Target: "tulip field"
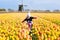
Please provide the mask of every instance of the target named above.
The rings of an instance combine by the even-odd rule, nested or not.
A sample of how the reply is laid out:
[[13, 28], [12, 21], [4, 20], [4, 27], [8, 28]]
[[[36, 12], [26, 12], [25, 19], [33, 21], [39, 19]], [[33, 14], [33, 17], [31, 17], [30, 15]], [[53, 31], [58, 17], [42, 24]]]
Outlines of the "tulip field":
[[29, 28], [27, 24], [25, 23], [27, 22], [22, 23], [22, 22], [26, 17], [27, 13], [1, 13], [0, 16], [0, 40], [60, 40], [60, 14], [58, 13], [31, 13], [31, 16], [36, 17], [37, 17], [37, 19], [33, 19], [33, 25], [31, 30], [29, 30]]

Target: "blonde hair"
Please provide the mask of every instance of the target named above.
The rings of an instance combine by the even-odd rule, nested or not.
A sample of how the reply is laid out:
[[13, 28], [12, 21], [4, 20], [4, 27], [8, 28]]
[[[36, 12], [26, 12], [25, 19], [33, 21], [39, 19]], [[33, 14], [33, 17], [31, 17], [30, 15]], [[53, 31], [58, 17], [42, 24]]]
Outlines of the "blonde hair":
[[30, 12], [30, 10], [27, 15], [27, 17], [31, 17]]

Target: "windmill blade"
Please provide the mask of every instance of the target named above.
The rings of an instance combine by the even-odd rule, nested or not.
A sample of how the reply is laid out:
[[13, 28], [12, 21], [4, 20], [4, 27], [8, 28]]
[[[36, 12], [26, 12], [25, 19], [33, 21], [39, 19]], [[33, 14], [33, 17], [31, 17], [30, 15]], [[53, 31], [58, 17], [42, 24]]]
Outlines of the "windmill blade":
[[27, 5], [22, 5], [25, 6], [29, 6]]

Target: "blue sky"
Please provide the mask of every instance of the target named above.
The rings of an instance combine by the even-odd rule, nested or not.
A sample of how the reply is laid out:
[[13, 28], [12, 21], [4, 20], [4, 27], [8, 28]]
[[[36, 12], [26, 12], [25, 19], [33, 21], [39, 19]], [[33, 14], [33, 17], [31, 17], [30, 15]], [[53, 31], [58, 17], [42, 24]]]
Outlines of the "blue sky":
[[[23, 0], [23, 4], [25, 5], [29, 5], [26, 7], [23, 8], [29, 9], [42, 10], [49, 10], [60, 9], [60, 0]], [[13, 9], [18, 10], [18, 5], [21, 4], [21, 0], [0, 0], [0, 8], [2, 8], [9, 9], [9, 8]]]

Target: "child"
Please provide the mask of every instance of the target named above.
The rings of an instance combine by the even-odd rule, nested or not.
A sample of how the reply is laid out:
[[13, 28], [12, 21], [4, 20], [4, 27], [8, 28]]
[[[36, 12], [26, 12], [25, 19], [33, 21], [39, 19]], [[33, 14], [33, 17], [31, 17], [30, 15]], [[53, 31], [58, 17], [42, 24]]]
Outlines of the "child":
[[33, 24], [32, 19], [36, 19], [36, 17], [32, 17], [30, 14], [30, 11], [27, 15], [27, 16], [22, 22], [22, 24], [25, 20], [26, 21], [29, 28], [31, 31]]

